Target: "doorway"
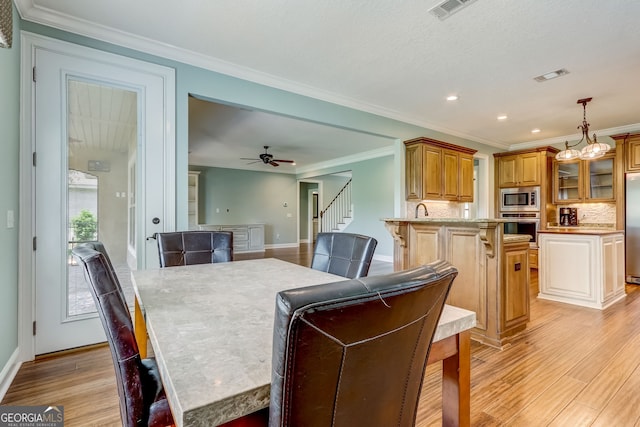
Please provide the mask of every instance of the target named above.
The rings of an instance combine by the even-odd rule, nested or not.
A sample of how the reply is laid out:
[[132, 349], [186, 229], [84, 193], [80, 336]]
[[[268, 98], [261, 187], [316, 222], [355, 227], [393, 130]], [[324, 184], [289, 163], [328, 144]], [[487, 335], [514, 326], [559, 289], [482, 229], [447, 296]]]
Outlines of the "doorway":
[[[176, 136], [169, 133], [167, 124], [174, 120], [173, 70], [34, 35], [26, 35], [22, 58], [30, 58], [36, 71], [36, 81], [31, 83], [31, 71], [23, 79], [23, 102], [31, 113], [23, 122], [22, 164], [21, 187], [30, 189], [21, 202], [22, 217], [32, 221], [21, 221], [21, 241], [33, 240], [33, 250], [21, 252], [21, 318], [20, 348], [25, 361], [37, 355], [105, 341], [105, 337], [81, 270], [70, 256], [70, 248], [84, 241], [99, 240], [104, 243], [115, 266], [121, 270], [119, 277], [131, 301], [133, 293], [127, 283], [129, 269], [145, 268], [158, 262], [155, 245], [146, 241], [145, 236], [175, 227], [174, 209], [175, 191], [174, 174], [157, 165], [173, 164]], [[137, 194], [145, 194], [144, 200], [136, 202]], [[156, 225], [149, 217], [162, 218]]]

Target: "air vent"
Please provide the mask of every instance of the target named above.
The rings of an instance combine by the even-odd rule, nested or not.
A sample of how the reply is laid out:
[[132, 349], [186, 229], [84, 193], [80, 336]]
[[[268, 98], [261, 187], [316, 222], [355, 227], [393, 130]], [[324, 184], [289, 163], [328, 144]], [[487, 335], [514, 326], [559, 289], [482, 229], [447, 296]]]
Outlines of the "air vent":
[[538, 82], [543, 82], [559, 77], [563, 76], [569, 73], [568, 70], [564, 69], [560, 69], [558, 70], [546, 73], [542, 75], [533, 78]]
[[429, 12], [441, 20], [443, 20], [467, 6], [476, 0], [447, 0], [430, 9]]

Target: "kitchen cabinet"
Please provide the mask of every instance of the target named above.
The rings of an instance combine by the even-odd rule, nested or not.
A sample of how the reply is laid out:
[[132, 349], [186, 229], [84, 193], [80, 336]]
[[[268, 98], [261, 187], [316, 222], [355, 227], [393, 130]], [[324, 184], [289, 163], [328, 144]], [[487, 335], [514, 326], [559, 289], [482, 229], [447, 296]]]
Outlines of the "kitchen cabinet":
[[528, 241], [519, 241], [512, 243], [505, 242], [503, 267], [504, 269], [504, 284], [501, 288], [503, 294], [501, 297], [504, 307], [501, 320], [501, 330], [508, 330], [512, 328], [517, 328], [522, 325], [526, 325], [530, 318], [530, 303], [529, 296], [530, 274], [530, 266], [529, 262], [530, 256], [530, 249]]
[[188, 225], [189, 229], [194, 229], [198, 224], [198, 191], [199, 171], [189, 171], [188, 174]]
[[386, 228], [394, 238], [394, 270], [399, 271], [430, 263], [436, 260], [447, 260], [459, 270], [449, 293], [446, 303], [476, 312], [476, 325], [471, 334], [473, 339], [499, 348], [509, 343], [516, 334], [525, 329], [529, 318], [529, 240], [527, 236], [505, 236], [502, 230], [503, 221], [482, 219], [474, 220], [423, 217], [419, 218], [384, 218]]
[[553, 159], [559, 150], [549, 146], [545, 146], [530, 149], [508, 152], [494, 153], [494, 171], [495, 192], [497, 196], [495, 200], [495, 212], [500, 213], [500, 188], [539, 187], [539, 219], [540, 229], [546, 228], [547, 222], [556, 218], [556, 208], [552, 204], [552, 171]]
[[640, 133], [632, 134], [625, 134], [615, 135], [610, 138], [615, 140], [617, 145], [622, 143], [624, 152], [624, 165], [625, 172], [640, 172]]
[[554, 181], [554, 203], [561, 204], [587, 202], [614, 202], [616, 193], [615, 153], [610, 153], [601, 158], [592, 160], [554, 161], [553, 171]]
[[506, 155], [497, 157], [498, 165], [497, 164], [498, 174], [498, 186], [501, 188], [506, 188], [532, 186], [537, 186], [541, 185], [541, 174], [540, 153], [536, 151], [510, 155]]
[[407, 200], [445, 200], [463, 202], [473, 202], [473, 155], [476, 150], [422, 137], [405, 141], [405, 164], [406, 196]]
[[259, 252], [265, 250], [264, 235], [264, 224], [251, 224], [229, 225], [207, 224], [202, 224], [198, 226], [198, 230], [217, 231], [230, 231], [233, 235], [233, 249], [234, 253], [251, 252]]
[[540, 269], [539, 279], [540, 289], [538, 297], [551, 300], [599, 309], [603, 309], [625, 297], [625, 258], [624, 235], [621, 231], [605, 231], [589, 230], [565, 232], [558, 230], [547, 230], [539, 233]]

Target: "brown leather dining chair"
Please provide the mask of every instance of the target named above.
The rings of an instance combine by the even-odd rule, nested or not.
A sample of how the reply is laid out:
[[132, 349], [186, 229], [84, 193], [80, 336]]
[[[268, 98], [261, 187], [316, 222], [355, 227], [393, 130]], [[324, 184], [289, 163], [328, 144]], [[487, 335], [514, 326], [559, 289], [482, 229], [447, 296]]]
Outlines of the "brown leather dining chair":
[[414, 426], [422, 381], [433, 337], [446, 299], [457, 270], [442, 260], [429, 265], [394, 273], [283, 291], [277, 294], [274, 327], [271, 394], [269, 412], [269, 426], [334, 426], [362, 427]]
[[165, 396], [157, 366], [154, 359], [141, 359], [135, 337], [131, 316], [115, 273], [103, 245], [99, 241], [77, 245], [72, 250], [72, 254], [82, 265], [100, 318], [103, 325], [114, 363], [122, 424], [127, 427], [154, 426], [169, 426], [174, 424], [171, 412]]
[[367, 276], [377, 243], [375, 238], [357, 234], [337, 232], [323, 232], [318, 233], [311, 264], [311, 268], [349, 278], [355, 278]]
[[156, 234], [160, 263], [160, 267], [166, 267], [199, 264], [226, 262], [233, 260], [233, 236], [232, 232], [226, 231], [185, 231], [181, 232], [168, 232]]

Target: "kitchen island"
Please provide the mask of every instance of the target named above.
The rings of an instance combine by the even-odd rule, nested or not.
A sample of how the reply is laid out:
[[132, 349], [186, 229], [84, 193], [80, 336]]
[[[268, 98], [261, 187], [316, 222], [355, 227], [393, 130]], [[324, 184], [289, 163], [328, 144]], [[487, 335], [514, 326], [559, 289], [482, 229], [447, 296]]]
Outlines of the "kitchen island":
[[446, 260], [456, 267], [459, 273], [452, 286], [447, 304], [476, 312], [476, 326], [471, 333], [472, 339], [499, 348], [508, 343], [514, 335], [525, 329], [529, 318], [529, 236], [517, 235], [504, 235], [502, 224], [506, 219], [425, 218], [384, 218], [385, 226], [394, 238], [394, 270], [398, 271], [429, 263], [438, 259]]
[[539, 231], [539, 273], [540, 291], [538, 297], [545, 299], [600, 309], [604, 309], [612, 304], [625, 298], [625, 244], [623, 231], [610, 229], [587, 229], [579, 227], [567, 227]]

